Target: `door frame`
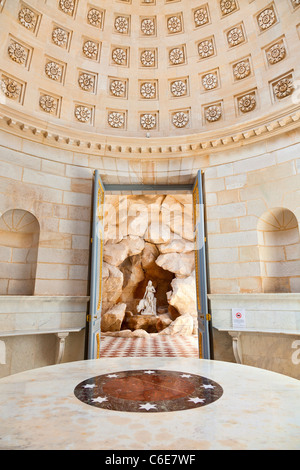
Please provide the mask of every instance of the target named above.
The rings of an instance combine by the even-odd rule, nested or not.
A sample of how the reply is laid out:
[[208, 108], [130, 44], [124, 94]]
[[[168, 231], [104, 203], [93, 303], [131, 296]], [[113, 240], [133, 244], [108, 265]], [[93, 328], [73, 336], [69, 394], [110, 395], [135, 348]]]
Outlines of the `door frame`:
[[[193, 206], [195, 229], [197, 237], [202, 241], [200, 244], [195, 242], [196, 295], [196, 299], [198, 314], [199, 357], [205, 359], [211, 359], [213, 349], [212, 348], [211, 313], [209, 313], [209, 307], [207, 293], [207, 285], [208, 281], [207, 276], [208, 271], [206, 251], [207, 244], [207, 240], [205, 232], [205, 213], [203, 183], [203, 172], [199, 169], [194, 184], [172, 184], [168, 185], [136, 184], [103, 184], [98, 169], [94, 173], [95, 177], [94, 184], [93, 231], [93, 236], [95, 233], [95, 222], [99, 208], [99, 200], [98, 185], [99, 177], [103, 188], [103, 203], [105, 206], [105, 195], [114, 194], [130, 195], [151, 194], [176, 194], [191, 193], [193, 200]], [[96, 302], [101, 303], [96, 298], [96, 286], [97, 280], [95, 274], [97, 271], [95, 264], [97, 261], [92, 252], [91, 277], [91, 290], [89, 325], [90, 337], [92, 333], [93, 312], [98, 311], [95, 308]], [[199, 213], [200, 219], [196, 222], [195, 212], [196, 208], [195, 204], [199, 204]], [[89, 359], [95, 358], [94, 350], [94, 346], [89, 348]], [[101, 305], [95, 318], [99, 321], [99, 315], [101, 315]], [[98, 294], [100, 299], [103, 299], [101, 290]], [[195, 198], [195, 188], [198, 188], [197, 194]], [[89, 343], [92, 344], [94, 340], [89, 339]], [[101, 256], [103, 256], [103, 250], [101, 250]], [[102, 258], [98, 262], [102, 264]], [[101, 269], [98, 273], [103, 273]], [[102, 209], [104, 215], [104, 206]], [[98, 353], [99, 353], [99, 343], [98, 345]], [[98, 343], [99, 337], [96, 338]], [[99, 358], [99, 354], [95, 356]]]

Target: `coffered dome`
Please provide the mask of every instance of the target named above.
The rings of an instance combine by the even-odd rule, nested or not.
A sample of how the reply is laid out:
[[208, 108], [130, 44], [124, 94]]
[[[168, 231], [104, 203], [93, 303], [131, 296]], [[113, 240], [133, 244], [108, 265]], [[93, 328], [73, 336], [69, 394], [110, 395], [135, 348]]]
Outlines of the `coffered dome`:
[[58, 134], [85, 135], [95, 139], [105, 136], [125, 142], [129, 139], [192, 136], [219, 138], [253, 127], [260, 129], [276, 118], [281, 119], [298, 109], [295, 81], [299, 78], [299, 64], [300, 0], [117, 0], [27, 0], [2, 0], [0, 10], [1, 36], [1, 110], [24, 122]]

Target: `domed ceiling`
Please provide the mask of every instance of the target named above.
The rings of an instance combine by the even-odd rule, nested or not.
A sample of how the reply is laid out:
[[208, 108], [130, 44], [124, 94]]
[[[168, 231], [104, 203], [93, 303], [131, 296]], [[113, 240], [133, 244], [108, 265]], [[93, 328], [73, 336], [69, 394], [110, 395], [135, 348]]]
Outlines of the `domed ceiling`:
[[1, 110], [9, 110], [15, 118], [54, 132], [68, 131], [74, 135], [87, 134], [123, 139], [132, 138], [153, 138], [208, 135], [218, 137], [250, 127], [267, 125], [270, 119], [283, 117], [299, 107], [295, 91], [299, 70], [300, 1], [295, 0], [111, 0], [1, 0], [0, 5], [1, 69]]

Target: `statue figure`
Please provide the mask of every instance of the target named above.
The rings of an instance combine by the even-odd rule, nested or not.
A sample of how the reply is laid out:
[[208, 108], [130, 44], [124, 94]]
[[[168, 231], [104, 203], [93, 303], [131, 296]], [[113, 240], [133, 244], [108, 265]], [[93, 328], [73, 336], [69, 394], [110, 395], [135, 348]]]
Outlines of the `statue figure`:
[[137, 308], [137, 311], [143, 315], [156, 315], [156, 300], [154, 294], [156, 291], [152, 284], [152, 280], [149, 280], [143, 299], [139, 302], [139, 304]]

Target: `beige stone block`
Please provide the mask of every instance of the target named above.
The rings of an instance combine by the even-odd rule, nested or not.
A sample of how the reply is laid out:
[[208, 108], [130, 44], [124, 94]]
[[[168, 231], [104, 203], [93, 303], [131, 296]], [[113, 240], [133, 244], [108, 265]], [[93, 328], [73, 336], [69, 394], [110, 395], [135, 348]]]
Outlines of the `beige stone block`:
[[69, 206], [68, 209], [68, 218], [75, 220], [88, 221], [90, 221], [91, 217], [91, 208], [87, 207], [71, 206]]
[[274, 247], [260, 246], [259, 249], [261, 261], [284, 261], [286, 258], [285, 253], [285, 249], [288, 247], [278, 246]]
[[300, 241], [299, 243], [295, 245], [285, 246], [284, 248], [286, 255], [286, 259], [289, 260], [296, 260], [300, 259]]
[[78, 264], [87, 265], [89, 260], [89, 251], [81, 249], [74, 250], [70, 249], [62, 249], [41, 247], [39, 249], [39, 262], [46, 263], [51, 263], [74, 264]]
[[53, 206], [53, 216], [59, 218], [68, 218], [68, 206], [60, 204], [61, 205], [56, 204], [54, 205]]
[[293, 160], [292, 162], [288, 162], [283, 164], [272, 167], [267, 168], [256, 172], [248, 173], [247, 178], [247, 185], [254, 185], [261, 184], [275, 180], [281, 179], [289, 176], [295, 174], [295, 168]]
[[14, 165], [6, 162], [0, 161], [0, 176], [2, 177], [9, 178], [13, 180], [21, 180], [22, 178], [22, 168], [19, 166]]
[[228, 176], [233, 174], [233, 163], [227, 163], [229, 164], [219, 165], [217, 168], [217, 176], [220, 177]]
[[62, 177], [57, 175], [58, 174], [53, 175], [47, 172], [40, 172], [30, 169], [24, 168], [23, 178], [23, 182], [46, 187], [69, 191], [71, 187], [71, 183], [69, 178]]
[[300, 276], [298, 277], [291, 277], [290, 280], [290, 292], [292, 292], [296, 293], [300, 292]]
[[276, 165], [276, 158], [274, 153], [266, 153], [268, 154], [263, 154], [258, 156], [243, 160], [242, 161], [234, 162], [233, 166], [234, 174], [242, 174], [246, 172], [249, 172], [265, 168], [274, 165]]
[[33, 295], [34, 293], [34, 289], [35, 281], [31, 279], [26, 280], [22, 279], [10, 279], [8, 283], [8, 287], [7, 294], [10, 295]]
[[89, 236], [79, 235], [72, 235], [72, 248], [75, 249], [81, 249], [88, 250], [90, 246], [90, 240], [91, 240]]
[[49, 280], [45, 280], [37, 279], [35, 289], [35, 295], [51, 295], [74, 296], [87, 296], [87, 282], [82, 280], [53, 280], [52, 279], [50, 283]]
[[233, 293], [237, 293], [240, 291], [237, 279], [217, 279], [211, 278], [210, 281], [210, 290], [212, 294], [218, 294], [222, 293], [226, 294]]
[[218, 178], [214, 179], [209, 179], [209, 180], [205, 182], [205, 191], [208, 193], [212, 192], [213, 193], [224, 190], [225, 188], [225, 183], [223, 178]]
[[240, 217], [239, 220], [239, 227], [241, 231], [248, 230], [257, 230], [258, 218], [254, 216], [246, 216], [244, 217]]
[[238, 220], [233, 218], [228, 218], [224, 219], [220, 219], [220, 227], [221, 233], [230, 233], [239, 231]]
[[217, 195], [217, 200], [218, 204], [226, 204], [235, 203], [239, 202], [239, 190], [237, 189], [233, 189], [231, 190], [227, 190], [218, 192]]
[[298, 261], [275, 262], [271, 263], [271, 262], [264, 263], [266, 264], [267, 274], [270, 277], [283, 277], [298, 276], [300, 272], [300, 260], [296, 260]]
[[90, 225], [88, 222], [79, 220], [70, 220], [60, 219], [59, 222], [59, 230], [61, 233], [65, 233], [81, 235], [89, 235], [90, 233]]
[[220, 224], [219, 220], [209, 220], [211, 221], [207, 221], [206, 226], [207, 230], [207, 234], [214, 233], [220, 233]]
[[255, 199], [257, 200], [253, 200], [247, 201], [247, 215], [252, 215], [257, 217], [261, 217], [268, 209], [268, 208], [265, 201], [262, 199]]
[[81, 193], [69, 192], [65, 191], [63, 194], [63, 200], [64, 204], [66, 204], [78, 206], [82, 206], [91, 207], [92, 198], [91, 195]]
[[238, 249], [239, 253], [239, 259], [241, 262], [245, 262], [249, 261], [251, 262], [255, 261], [259, 261], [259, 248], [256, 246], [243, 246], [245, 247], [241, 247]]
[[0, 263], [0, 275], [2, 279], [17, 279], [26, 280], [31, 279], [31, 266], [30, 264], [20, 263]]
[[44, 160], [41, 161], [41, 168], [43, 172], [49, 173], [60, 176], [64, 176], [65, 174], [65, 164], [58, 162], [44, 159]]
[[300, 144], [298, 143], [294, 145], [287, 146], [283, 148], [276, 150], [276, 158], [278, 163], [281, 163], [286, 161], [293, 160], [298, 157], [299, 157], [300, 153]]
[[233, 247], [257, 245], [257, 231], [247, 231], [245, 232], [228, 233], [218, 234], [210, 234], [208, 241], [210, 248]]
[[[8, 147], [0, 147], [0, 160], [22, 167], [31, 168], [31, 169], [40, 170], [41, 164], [41, 159], [33, 156], [27, 155], [19, 151], [12, 150], [12, 144], [10, 141]], [[14, 137], [10, 134], [11, 138]], [[2, 141], [2, 135], [1, 137], [1, 143]]]
[[290, 287], [289, 278], [284, 278], [278, 277], [280, 278], [274, 277], [276, 278], [264, 278], [262, 281], [263, 292], [266, 293], [286, 293], [290, 292]]
[[228, 218], [231, 217], [239, 217], [245, 215], [246, 215], [246, 204], [243, 202], [239, 203], [237, 203], [227, 204], [209, 207], [207, 207], [207, 218], [210, 219]]
[[37, 279], [68, 279], [68, 266], [63, 264], [52, 264], [38, 263], [37, 267], [36, 276]]
[[244, 187], [247, 183], [247, 175], [245, 172], [244, 174], [240, 174], [226, 177], [225, 180], [225, 186], [227, 190], [235, 189]]
[[226, 262], [230, 263], [233, 262], [237, 262], [239, 259], [239, 255], [238, 248], [234, 248], [212, 249], [208, 249], [208, 257], [209, 263], [222, 263]]
[[71, 248], [72, 239], [72, 235], [70, 234], [63, 234], [56, 232], [42, 232], [40, 235], [39, 243], [39, 247], [58, 248]]
[[88, 266], [76, 265], [74, 265], [69, 267], [69, 279], [79, 279], [87, 281], [88, 277]]
[[74, 178], [72, 178], [71, 183], [71, 189], [73, 192], [90, 194], [92, 193], [93, 181], [92, 179]]
[[210, 274], [212, 278], [221, 278], [225, 279], [245, 277], [253, 277], [260, 276], [260, 262], [248, 262], [246, 263], [218, 263], [210, 265]]
[[240, 292], [243, 293], [258, 293], [262, 292], [262, 281], [261, 277], [250, 277], [248, 278], [243, 278], [239, 279]]
[[[10, 262], [12, 255], [12, 249], [8, 246], [0, 246], [0, 262]], [[0, 237], [0, 244], [1, 242], [1, 235]]]

